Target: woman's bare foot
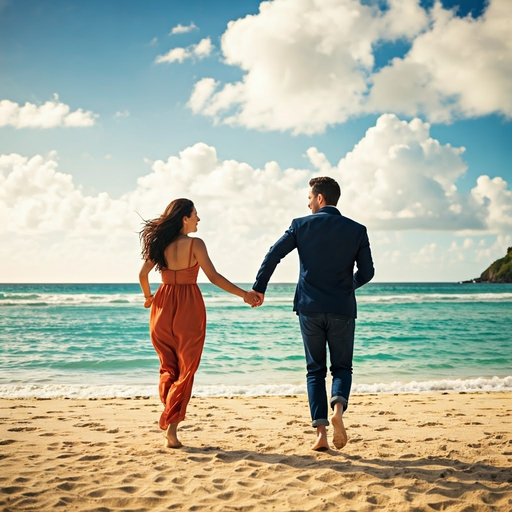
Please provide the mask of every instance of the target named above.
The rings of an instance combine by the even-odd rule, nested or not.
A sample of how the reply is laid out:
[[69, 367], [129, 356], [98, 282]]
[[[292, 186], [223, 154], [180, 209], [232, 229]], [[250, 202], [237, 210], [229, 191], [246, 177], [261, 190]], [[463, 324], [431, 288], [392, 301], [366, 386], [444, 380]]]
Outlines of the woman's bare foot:
[[[346, 445], [348, 440], [342, 417], [342, 411], [341, 407], [337, 407], [339, 408], [335, 408], [335, 413], [331, 420], [334, 432], [333, 433], [333, 443], [336, 448], [341, 449]], [[342, 405], [340, 404], [334, 404], [337, 405]]]
[[315, 443], [312, 448], [312, 450], [317, 451], [324, 451], [329, 450], [329, 446], [327, 436], [326, 427], [324, 426], [320, 426], [318, 427], [317, 428], [317, 439]]
[[179, 440], [177, 436], [177, 430], [178, 424], [170, 424], [167, 429], [165, 436], [164, 446], [167, 448], [179, 448], [183, 446]]

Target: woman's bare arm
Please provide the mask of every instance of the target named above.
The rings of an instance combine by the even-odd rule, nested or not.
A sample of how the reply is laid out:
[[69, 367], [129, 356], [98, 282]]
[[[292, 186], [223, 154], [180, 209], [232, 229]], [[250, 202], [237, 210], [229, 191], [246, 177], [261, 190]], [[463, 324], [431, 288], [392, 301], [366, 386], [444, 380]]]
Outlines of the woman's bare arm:
[[155, 263], [149, 260], [146, 260], [143, 265], [139, 273], [139, 282], [145, 298], [145, 302], [144, 307], [148, 308], [151, 306], [153, 299], [151, 292], [150, 287], [148, 276], [150, 271], [155, 267]]
[[248, 292], [240, 288], [231, 282], [219, 273], [216, 270], [208, 254], [206, 246], [202, 239], [196, 238], [194, 244], [193, 253], [200, 266], [211, 283], [228, 292], [229, 293], [239, 296], [246, 302], [251, 305], [258, 304], [260, 300], [254, 291]]

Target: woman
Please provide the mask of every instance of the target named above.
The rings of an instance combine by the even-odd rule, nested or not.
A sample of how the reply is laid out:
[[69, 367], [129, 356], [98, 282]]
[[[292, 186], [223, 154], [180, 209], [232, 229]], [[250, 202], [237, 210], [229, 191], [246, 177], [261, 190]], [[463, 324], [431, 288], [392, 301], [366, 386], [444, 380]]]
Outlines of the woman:
[[[144, 263], [139, 274], [139, 280], [145, 299], [144, 307], [151, 308], [150, 319], [150, 334], [153, 345], [160, 358], [160, 374], [159, 395], [165, 407], [159, 422], [160, 429], [166, 430], [165, 447], [178, 448], [182, 446], [177, 435], [178, 424], [185, 418], [186, 408], [191, 396], [194, 376], [199, 365], [205, 338], [206, 314], [202, 295], [196, 283], [198, 272], [200, 267], [212, 283], [226, 291], [243, 298], [247, 304], [256, 305], [260, 301], [254, 292], [247, 292], [232, 283], [217, 272], [208, 255], [205, 244], [200, 238], [189, 238], [189, 233], [196, 232], [199, 219], [193, 202], [187, 199], [176, 199], [170, 203], [161, 217], [146, 222], [140, 234]], [[151, 295], [148, 274], [155, 266], [162, 273], [162, 283], [155, 295]]]

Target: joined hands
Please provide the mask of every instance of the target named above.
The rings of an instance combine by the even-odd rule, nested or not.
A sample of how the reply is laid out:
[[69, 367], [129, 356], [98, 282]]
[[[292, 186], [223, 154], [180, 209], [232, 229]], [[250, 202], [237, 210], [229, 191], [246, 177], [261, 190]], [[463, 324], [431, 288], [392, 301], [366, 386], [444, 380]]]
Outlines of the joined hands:
[[264, 294], [261, 293], [254, 290], [252, 290], [248, 292], [247, 291], [244, 297], [244, 302], [245, 302], [251, 306], [251, 308], [258, 307], [262, 305], [264, 301]]

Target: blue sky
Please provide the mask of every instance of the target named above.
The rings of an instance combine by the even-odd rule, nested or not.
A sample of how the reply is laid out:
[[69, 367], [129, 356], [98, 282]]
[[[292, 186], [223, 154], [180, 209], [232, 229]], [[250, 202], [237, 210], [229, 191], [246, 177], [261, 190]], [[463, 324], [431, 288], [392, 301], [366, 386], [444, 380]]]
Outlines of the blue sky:
[[[339, 210], [368, 226], [379, 281], [453, 281], [476, 276], [512, 244], [511, 155], [512, 132], [510, 96], [512, 51], [499, 22], [512, 19], [512, 6], [504, 0], [482, 1], [404, 2], [341, 0], [337, 2], [275, 0], [261, 5], [255, 1], [178, 2], [2, 0], [0, 4], [0, 128], [1, 179], [0, 214], [5, 219], [0, 282], [135, 281], [138, 264], [137, 211], [144, 217], [156, 216], [175, 196], [186, 195], [194, 199], [203, 218], [199, 235], [204, 238], [219, 270], [235, 281], [251, 282], [269, 245], [288, 227], [291, 218], [306, 214], [307, 181], [314, 175], [331, 174], [341, 182], [344, 191]], [[274, 280], [294, 281], [297, 268], [295, 255], [282, 264]], [[77, 113], [72, 122], [56, 112], [63, 108]], [[181, 47], [184, 60], [174, 60], [169, 51]], [[171, 34], [179, 24], [187, 30]]]

